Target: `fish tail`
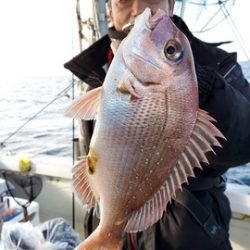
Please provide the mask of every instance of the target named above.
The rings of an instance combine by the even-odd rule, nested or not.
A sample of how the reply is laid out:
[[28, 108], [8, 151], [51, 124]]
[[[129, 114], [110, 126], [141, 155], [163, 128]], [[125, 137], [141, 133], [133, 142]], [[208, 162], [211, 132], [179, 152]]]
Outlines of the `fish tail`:
[[98, 230], [95, 230], [88, 238], [79, 245], [77, 246], [76, 250], [120, 250], [121, 248], [121, 238], [115, 238], [107, 236], [106, 237], [98, 232]]

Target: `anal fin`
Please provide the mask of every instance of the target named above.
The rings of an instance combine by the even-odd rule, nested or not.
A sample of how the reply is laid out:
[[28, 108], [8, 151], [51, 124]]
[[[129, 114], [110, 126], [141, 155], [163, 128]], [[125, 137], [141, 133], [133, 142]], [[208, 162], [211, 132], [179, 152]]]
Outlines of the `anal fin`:
[[87, 159], [85, 158], [78, 163], [74, 166], [73, 171], [73, 184], [74, 190], [78, 197], [83, 203], [87, 204], [91, 207], [93, 207], [97, 206], [97, 203], [94, 195], [89, 184], [87, 173]]
[[130, 214], [128, 222], [125, 228], [125, 231], [128, 232], [132, 233], [145, 230], [146, 229], [151, 226], [159, 220], [162, 216], [164, 211], [165, 211], [167, 203], [169, 202], [173, 193], [172, 194], [169, 187], [170, 177], [155, 194], [152, 198], [145, 203], [141, 208], [136, 211], [135, 211]]

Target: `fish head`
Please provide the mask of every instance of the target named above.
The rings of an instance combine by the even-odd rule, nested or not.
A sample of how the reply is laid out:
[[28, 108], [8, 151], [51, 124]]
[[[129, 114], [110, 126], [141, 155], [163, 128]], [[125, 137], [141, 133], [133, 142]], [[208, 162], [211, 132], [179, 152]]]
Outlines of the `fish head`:
[[[140, 82], [144, 87], [149, 87], [153, 91], [161, 90], [170, 86], [180, 84], [190, 83], [197, 87], [197, 82], [194, 69], [193, 57], [189, 41], [186, 37], [175, 25], [171, 19], [163, 10], [159, 10], [152, 16], [150, 9], [146, 9], [136, 20], [134, 26], [127, 37], [121, 45], [123, 59], [126, 66], [134, 77], [136, 82]], [[187, 80], [183, 82], [183, 77]]]

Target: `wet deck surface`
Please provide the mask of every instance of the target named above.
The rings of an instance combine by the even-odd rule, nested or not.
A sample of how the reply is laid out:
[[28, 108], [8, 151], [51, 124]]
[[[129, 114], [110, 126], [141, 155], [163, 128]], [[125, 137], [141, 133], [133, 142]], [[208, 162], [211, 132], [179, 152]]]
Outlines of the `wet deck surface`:
[[250, 217], [244, 217], [236, 216], [240, 218], [234, 218], [231, 220], [230, 229], [230, 239], [232, 244], [233, 250], [250, 250]]

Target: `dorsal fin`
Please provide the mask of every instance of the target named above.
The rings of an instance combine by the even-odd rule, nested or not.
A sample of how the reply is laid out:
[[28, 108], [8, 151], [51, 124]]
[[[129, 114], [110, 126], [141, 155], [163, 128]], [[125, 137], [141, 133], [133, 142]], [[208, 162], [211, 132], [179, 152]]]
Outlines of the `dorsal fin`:
[[97, 88], [89, 91], [72, 104], [66, 113], [66, 117], [67, 116], [74, 118], [86, 120], [94, 120], [97, 113], [100, 102], [100, 99], [102, 87]]
[[182, 189], [181, 184], [188, 182], [187, 179], [188, 176], [194, 176], [193, 168], [196, 167], [201, 168], [200, 162], [208, 163], [205, 153], [208, 151], [213, 151], [211, 145], [221, 146], [216, 137], [220, 137], [225, 139], [221, 132], [210, 122], [215, 120], [207, 114], [207, 112], [202, 110], [198, 110], [196, 123], [192, 134], [188, 142], [175, 167], [172, 168], [172, 172], [162, 186], [149, 201], [148, 201], [139, 209], [131, 214], [125, 229], [126, 232], [134, 232], [141, 231], [146, 229], [158, 221], [162, 216], [167, 204], [175, 194], [177, 189]]
[[74, 190], [78, 197], [82, 202], [87, 204], [91, 207], [93, 207], [97, 205], [97, 203], [94, 195], [89, 184], [87, 173], [87, 159], [85, 158], [83, 159], [73, 167], [73, 184]]
[[[176, 170], [183, 181], [182, 183], [187, 181], [187, 176], [194, 176], [193, 168], [195, 167], [202, 168], [200, 162], [209, 163], [205, 154], [206, 152], [211, 151], [215, 153], [211, 145], [217, 146], [221, 146], [216, 137], [220, 137], [225, 139], [221, 132], [210, 122], [215, 120], [210, 116], [209, 116], [207, 112], [199, 109], [197, 114], [197, 118], [195, 126], [191, 136], [181, 156], [178, 161], [176, 166]], [[177, 183], [174, 184], [177, 186]]]

